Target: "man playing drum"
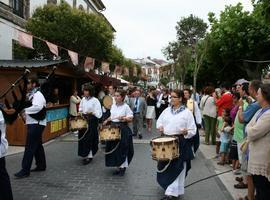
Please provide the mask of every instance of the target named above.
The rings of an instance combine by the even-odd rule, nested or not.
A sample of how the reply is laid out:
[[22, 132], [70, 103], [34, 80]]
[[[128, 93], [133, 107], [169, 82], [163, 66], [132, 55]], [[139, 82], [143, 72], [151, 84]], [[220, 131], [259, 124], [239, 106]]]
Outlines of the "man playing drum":
[[110, 121], [112, 126], [116, 126], [120, 127], [121, 137], [120, 141], [106, 141], [106, 148], [105, 165], [108, 167], [118, 167], [118, 169], [112, 174], [122, 176], [125, 174], [125, 171], [132, 159], [134, 152], [132, 136], [132, 132], [128, 125], [133, 119], [133, 113], [128, 105], [124, 101], [125, 95], [125, 91], [120, 90], [115, 92], [115, 101], [116, 103], [112, 105], [111, 110], [111, 114], [108, 119], [104, 121], [103, 125], [106, 125]]
[[102, 112], [101, 105], [98, 99], [94, 97], [93, 98], [94, 91], [92, 86], [90, 85], [85, 85], [83, 89], [84, 96], [80, 103], [79, 109], [79, 113], [81, 113], [88, 123], [88, 127], [85, 131], [85, 129], [79, 130], [79, 134], [78, 155], [82, 157], [83, 157], [83, 164], [85, 165], [89, 164], [92, 160], [98, 149], [98, 119], [102, 117]]
[[185, 176], [191, 167], [191, 160], [194, 158], [190, 139], [195, 136], [196, 132], [196, 126], [194, 118], [192, 113], [186, 107], [186, 100], [183, 91], [178, 90], [174, 90], [171, 94], [171, 107], [166, 108], [161, 114], [157, 121], [157, 129], [162, 133], [166, 135], [176, 135], [179, 139], [179, 145], [180, 157], [171, 161], [171, 162], [167, 169], [163, 171], [168, 163], [163, 161], [158, 162], [158, 167], [157, 180], [160, 185], [165, 189], [165, 196], [162, 200], [177, 199], [179, 195], [183, 195], [184, 193]]

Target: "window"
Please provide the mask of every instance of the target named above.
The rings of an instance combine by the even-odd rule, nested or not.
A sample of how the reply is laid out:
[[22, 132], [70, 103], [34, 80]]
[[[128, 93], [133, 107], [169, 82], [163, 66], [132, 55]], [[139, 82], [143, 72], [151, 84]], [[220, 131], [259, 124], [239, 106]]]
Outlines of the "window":
[[21, 0], [13, 0], [13, 13], [23, 18], [24, 18], [24, 16], [23, 9], [24, 11], [23, 6], [23, 1]]

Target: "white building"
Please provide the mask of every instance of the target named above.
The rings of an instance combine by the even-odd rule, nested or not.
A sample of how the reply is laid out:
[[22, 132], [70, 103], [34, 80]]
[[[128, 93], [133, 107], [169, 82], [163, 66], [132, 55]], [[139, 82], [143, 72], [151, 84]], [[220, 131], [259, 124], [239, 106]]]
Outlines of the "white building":
[[103, 17], [108, 23], [111, 27], [114, 32], [115, 30], [109, 22], [104, 15], [99, 12], [106, 10], [105, 6], [101, 0], [0, 0], [0, 60], [9, 60], [13, 59], [13, 50], [14, 28], [24, 30], [25, 25], [28, 18], [31, 17], [34, 11], [37, 7], [42, 6], [49, 3], [58, 4], [62, 1], [66, 2], [71, 6], [83, 10], [88, 13], [95, 13]]
[[167, 64], [167, 62], [162, 60], [156, 59], [152, 59], [149, 57], [145, 58], [139, 59], [132, 59], [141, 66], [141, 68], [145, 73], [148, 79], [147, 82], [147, 86], [158, 86], [158, 85], [160, 82], [160, 69], [163, 65]]

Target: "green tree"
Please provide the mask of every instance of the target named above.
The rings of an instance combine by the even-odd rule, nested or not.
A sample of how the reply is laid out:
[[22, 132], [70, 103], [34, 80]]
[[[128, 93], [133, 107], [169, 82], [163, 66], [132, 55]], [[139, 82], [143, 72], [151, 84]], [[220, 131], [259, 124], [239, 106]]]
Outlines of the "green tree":
[[205, 36], [207, 28], [207, 24], [201, 19], [193, 15], [188, 16], [190, 17], [183, 18], [178, 22], [176, 26], [177, 36], [177, 42], [170, 42], [168, 46], [163, 50], [164, 55], [170, 60], [174, 61], [175, 71], [175, 79], [178, 80], [180, 79], [180, 86], [182, 87], [186, 80], [186, 76], [188, 72], [191, 72], [193, 76], [193, 85], [196, 91], [197, 76], [201, 67], [203, 59], [205, 55], [205, 51], [200, 49], [207, 46], [202, 41]]
[[262, 70], [267, 66], [263, 63], [258, 63], [248, 62], [245, 60], [263, 60], [270, 57], [270, 27], [266, 25], [258, 11], [259, 7], [258, 7], [251, 13], [244, 11], [242, 6], [240, 3], [235, 6], [227, 6], [224, 11], [220, 15], [218, 20], [213, 13], [209, 13], [209, 19], [211, 26], [211, 30], [209, 34], [209, 46], [206, 55], [206, 61], [207, 65], [204, 69], [215, 72], [214, 75], [207, 77], [207, 80], [213, 79], [213, 76], [216, 80], [223, 81], [229, 81], [232, 83], [240, 77], [253, 79], [254, 78], [261, 78]]
[[192, 59], [191, 50], [191, 48], [187, 46], [181, 45], [180, 42], [170, 42], [168, 46], [167, 47], [163, 49], [163, 53], [167, 58], [169, 60], [173, 61], [174, 73], [174, 80], [175, 78], [177, 84], [178, 86], [178, 81], [179, 79], [180, 87], [180, 88], [184, 89], [183, 88], [188, 70], [189, 67]]
[[[36, 9], [32, 17], [27, 23], [26, 29], [34, 35], [35, 35], [58, 45], [77, 52], [82, 55], [88, 55], [100, 60], [111, 61], [113, 59], [118, 60], [121, 53], [112, 44], [114, 37], [113, 32], [110, 27], [103, 18], [98, 15], [85, 13], [85, 12], [80, 10], [71, 8], [67, 3], [62, 3], [59, 5], [50, 4]], [[36, 44], [35, 47], [42, 52], [46, 52], [44, 45]], [[66, 53], [61, 52], [61, 56], [66, 56]]]

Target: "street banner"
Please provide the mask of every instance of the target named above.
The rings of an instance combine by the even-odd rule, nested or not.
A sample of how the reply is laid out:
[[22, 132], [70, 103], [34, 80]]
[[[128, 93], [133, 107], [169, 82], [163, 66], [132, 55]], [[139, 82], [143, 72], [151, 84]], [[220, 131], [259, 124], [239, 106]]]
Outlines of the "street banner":
[[90, 70], [94, 70], [95, 63], [95, 59], [90, 57], [86, 57], [84, 64], [84, 66], [85, 72], [89, 72]]
[[102, 62], [101, 69], [103, 73], [109, 73], [110, 71], [109, 67], [109, 63], [105, 62]]
[[24, 32], [17, 30], [16, 29], [17, 35], [17, 39], [20, 45], [31, 49], [35, 49], [33, 47], [33, 36]]
[[78, 53], [74, 52], [75, 51], [68, 50], [68, 55], [69, 55], [72, 62], [74, 66], [78, 65]]
[[51, 52], [52, 53], [57, 56], [58, 56], [58, 46], [54, 44], [47, 41], [46, 42], [46, 43], [48, 47]]

